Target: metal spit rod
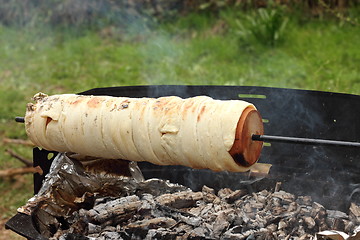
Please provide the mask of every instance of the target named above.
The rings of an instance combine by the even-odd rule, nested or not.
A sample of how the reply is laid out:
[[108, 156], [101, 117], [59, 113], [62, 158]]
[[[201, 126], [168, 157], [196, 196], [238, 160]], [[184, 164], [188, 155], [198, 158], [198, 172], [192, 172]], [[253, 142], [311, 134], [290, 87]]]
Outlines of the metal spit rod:
[[15, 117], [15, 120], [16, 122], [25, 123], [25, 118], [23, 117]]
[[319, 145], [328, 145], [335, 146], [354, 147], [360, 147], [360, 143], [358, 142], [338, 141], [334, 140], [314, 139], [308, 138], [288, 137], [281, 136], [261, 135], [254, 135], [256, 134], [252, 135], [252, 140], [257, 141], [271, 142], [292, 143], [298, 144]]
[[[256, 141], [271, 142], [291, 143], [298, 144], [319, 145], [329, 145], [336, 146], [355, 147], [360, 147], [360, 143], [356, 142], [338, 141], [333, 140], [315, 139], [308, 138], [286, 137], [282, 136], [260, 135], [254, 135], [256, 134], [252, 135], [252, 140]], [[25, 122], [24, 117], [16, 117], [14, 121], [23, 123]]]

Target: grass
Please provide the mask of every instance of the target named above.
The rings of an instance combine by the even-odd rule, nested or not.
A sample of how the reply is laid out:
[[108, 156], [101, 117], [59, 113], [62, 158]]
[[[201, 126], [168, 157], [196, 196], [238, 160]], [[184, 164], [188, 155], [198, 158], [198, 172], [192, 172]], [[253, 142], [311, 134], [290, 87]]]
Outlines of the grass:
[[[110, 29], [108, 33], [101, 32], [87, 32], [80, 34], [46, 28], [18, 29], [0, 26], [0, 100], [2, 104], [0, 111], [0, 140], [4, 137], [17, 138], [27, 138], [22, 124], [18, 124], [13, 121], [15, 116], [23, 116], [26, 104], [34, 94], [40, 91], [50, 94], [67, 93], [74, 93], [98, 87], [151, 84], [207, 84], [230, 85], [250, 85], [308, 89], [360, 94], [360, 28], [347, 24], [340, 24], [333, 20], [329, 21], [311, 20], [302, 25], [292, 20], [286, 25], [284, 42], [275, 47], [262, 44], [252, 39], [240, 38], [237, 32], [235, 20], [243, 21], [242, 14], [224, 11], [217, 18], [195, 14], [180, 19], [176, 22], [161, 25], [155, 29], [145, 29], [142, 33], [128, 35], [119, 29]], [[0, 208], [4, 219], [14, 214], [17, 208], [32, 196], [31, 176], [23, 176], [12, 179], [0, 179]], [[0, 142], [0, 168], [18, 167], [22, 164], [5, 154], [5, 148], [11, 148], [31, 160], [31, 148], [22, 146], [6, 145]], [[222, 24], [227, 27], [225, 31], [217, 27]]]

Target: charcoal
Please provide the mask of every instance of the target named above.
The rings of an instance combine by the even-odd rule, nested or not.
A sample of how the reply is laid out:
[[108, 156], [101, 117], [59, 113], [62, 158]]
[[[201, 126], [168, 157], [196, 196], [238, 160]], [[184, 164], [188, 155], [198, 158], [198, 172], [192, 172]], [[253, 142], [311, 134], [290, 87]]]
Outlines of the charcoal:
[[277, 226], [274, 224], [270, 224], [266, 227], [269, 231], [274, 232], [277, 230]]
[[327, 224], [330, 228], [331, 229], [339, 231], [344, 231], [345, 229], [345, 221], [343, 219], [335, 218], [328, 218], [327, 223]]
[[206, 205], [202, 204], [201, 205], [197, 207], [189, 208], [188, 211], [189, 213], [195, 216], [199, 216], [202, 210], [203, 210], [205, 206]]
[[195, 228], [191, 231], [190, 236], [190, 237], [194, 238], [196, 237], [205, 238], [207, 234], [208, 236], [209, 234], [208, 229], [203, 227], [198, 227], [196, 228]]
[[360, 206], [355, 204], [356, 203], [351, 203], [350, 208], [350, 219], [356, 224], [360, 224]]
[[216, 207], [221, 204], [223, 203], [221, 199], [218, 197], [216, 197], [213, 202], [214, 203], [214, 207]]
[[222, 199], [224, 199], [229, 195], [233, 193], [233, 191], [229, 188], [223, 188], [219, 190], [217, 195]]
[[283, 207], [281, 199], [273, 195], [272, 196], [272, 202], [271, 202], [273, 207]]
[[206, 218], [208, 217], [211, 216], [211, 211], [213, 207], [213, 204], [211, 203], [209, 203], [205, 205], [202, 209], [200, 213], [200, 216], [204, 216], [202, 217]]
[[157, 239], [164, 239], [175, 240], [177, 238], [177, 234], [173, 232], [169, 231], [164, 231], [157, 229], [150, 229], [144, 239], [146, 240]]
[[[231, 223], [228, 220], [228, 215], [229, 211], [223, 211], [219, 212], [213, 224], [213, 235], [215, 238], [219, 238], [222, 232], [229, 227]], [[231, 210], [233, 211], [232, 209], [228, 209], [231, 211]]]
[[244, 204], [242, 210], [246, 213], [252, 213], [253, 211], [252, 204], [249, 202], [248, 202]]
[[59, 236], [59, 240], [94, 240], [90, 237], [87, 237], [80, 234], [76, 234], [68, 233], [69, 234], [65, 234], [60, 237]]
[[[203, 186], [202, 190], [203, 196], [204, 201], [208, 203], [214, 202], [214, 200], [218, 198], [215, 194], [215, 193], [214, 189], [210, 188], [206, 186]], [[220, 198], [219, 200], [216, 202], [219, 202]]]
[[280, 239], [286, 239], [287, 235], [284, 231], [281, 230], [277, 232], [277, 238]]
[[185, 208], [195, 206], [196, 202], [197, 201], [203, 198], [203, 196], [201, 192], [182, 191], [184, 192], [180, 192], [171, 194], [164, 194], [160, 196], [155, 199], [159, 204], [176, 208]]
[[88, 223], [88, 233], [91, 234], [99, 232], [103, 229], [102, 228], [101, 226], [90, 223]]
[[298, 204], [307, 206], [311, 206], [312, 204], [312, 198], [309, 196], [299, 196], [296, 201]]
[[117, 230], [115, 226], [105, 226], [102, 231], [105, 232], [116, 232], [116, 230]]
[[[56, 205], [56, 199], [42, 203], [41, 207], [34, 212], [40, 232], [51, 239], [77, 239], [81, 240], [104, 239], [172, 239], [176, 240], [185, 239], [250, 239], [262, 240], [285, 239], [291, 240], [312, 239], [317, 232], [332, 229], [352, 233], [360, 221], [360, 207], [354, 203], [350, 205], [349, 214], [336, 210], [327, 210], [321, 204], [312, 201], [310, 196], [299, 196], [280, 190], [281, 182], [277, 183], [274, 192], [264, 190], [257, 192], [249, 192], [247, 187], [235, 190], [227, 188], [217, 191], [204, 185], [200, 192], [195, 192], [182, 186], [158, 179], [152, 179], [137, 183], [127, 180], [130, 185], [127, 195], [123, 189], [119, 196], [108, 196], [97, 193], [86, 192], [71, 201], [73, 211], [60, 211], [63, 215], [52, 218], [52, 214], [56, 212], [65, 202], [63, 198], [60, 199], [60, 205]], [[126, 181], [121, 183], [126, 187]]]
[[315, 221], [312, 217], [306, 216], [304, 217], [303, 218], [304, 222], [307, 228], [310, 229], [314, 229], [314, 228], [316, 225]]
[[200, 226], [202, 222], [202, 218], [196, 217], [188, 217], [180, 215], [177, 219], [189, 225], [190, 226], [196, 227]]
[[134, 233], [138, 234], [143, 233], [140, 235], [146, 236], [149, 229], [167, 228], [168, 228], [176, 224], [176, 222], [174, 219], [163, 217], [157, 217], [159, 218], [146, 219], [137, 221], [124, 226], [125, 231], [129, 233]]
[[300, 210], [299, 214], [303, 216], [310, 216], [311, 214], [312, 208], [308, 206], [301, 206], [300, 204], [301, 208], [300, 206]]
[[280, 220], [278, 224], [278, 229], [281, 230], [285, 229], [288, 225], [285, 221], [286, 220]]
[[354, 222], [350, 221], [344, 220], [344, 226], [345, 224], [344, 231], [347, 232], [353, 232], [353, 231], [355, 228], [356, 227]]
[[147, 234], [143, 239], [145, 240], [160, 239], [168, 239], [172, 240], [176, 239], [176, 233], [173, 233], [165, 231], [160, 231], [156, 229], [150, 229]]
[[264, 195], [259, 193], [257, 197], [257, 201], [260, 203], [265, 204], [267, 200], [267, 195]]
[[226, 209], [230, 207], [230, 205], [223, 201], [219, 202], [218, 204], [214, 204], [213, 210], [214, 212], [218, 212]]
[[96, 239], [100, 240], [121, 240], [123, 239], [119, 233], [115, 232], [103, 232], [100, 236], [100, 237]]
[[313, 239], [313, 235], [307, 234], [302, 235], [300, 238], [299, 236], [299, 240], [302, 240]]
[[85, 218], [87, 218], [90, 222], [101, 223], [102, 225], [106, 225], [113, 222], [121, 222], [126, 220], [130, 218], [137, 210], [137, 209], [141, 207], [142, 203], [137, 196], [129, 196], [127, 197], [123, 197], [109, 202], [104, 204], [100, 204], [96, 206], [88, 211], [84, 212]]
[[138, 210], [138, 214], [140, 214], [145, 217], [150, 216], [151, 216], [152, 212], [152, 211], [155, 207], [156, 203], [153, 196], [150, 194], [144, 194], [142, 197], [142, 204]]
[[215, 190], [214, 189], [209, 187], [205, 185], [202, 187], [202, 190], [203, 194], [208, 193], [215, 195]]
[[281, 191], [274, 192], [272, 195], [272, 196], [281, 200], [281, 204], [283, 205], [286, 204], [290, 204], [295, 201], [295, 196], [292, 194], [285, 192], [281, 190]]
[[284, 214], [282, 213], [286, 212], [286, 209], [284, 207], [280, 206], [274, 206], [271, 211], [274, 216], [278, 216]]
[[193, 228], [187, 224], [183, 222], [179, 222], [175, 229], [174, 230], [179, 236], [182, 235], [183, 235], [188, 232], [193, 230]]
[[326, 210], [327, 217], [330, 218], [340, 219], [344, 219], [348, 218], [348, 215], [346, 213], [336, 210]]
[[297, 203], [296, 202], [292, 202], [288, 205], [287, 212], [291, 212], [289, 213], [294, 212], [298, 212], [298, 209], [300, 212], [300, 210]]

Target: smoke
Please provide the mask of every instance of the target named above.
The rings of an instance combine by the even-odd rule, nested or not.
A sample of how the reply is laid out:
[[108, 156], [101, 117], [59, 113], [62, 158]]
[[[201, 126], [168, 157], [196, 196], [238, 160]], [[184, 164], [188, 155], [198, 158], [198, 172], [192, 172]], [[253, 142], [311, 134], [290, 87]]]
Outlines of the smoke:
[[[273, 165], [270, 174], [277, 175], [279, 180], [283, 179], [283, 187], [290, 192], [301, 195], [305, 194], [311, 195], [314, 200], [319, 202], [331, 209], [340, 209], [346, 212], [350, 199], [355, 200], [357, 185], [359, 184], [358, 173], [355, 162], [359, 154], [359, 150], [343, 147], [306, 145], [298, 144], [272, 143], [271, 147], [263, 150], [262, 160]], [[357, 128], [354, 124], [357, 116], [352, 115], [350, 109], [352, 97], [347, 95], [319, 92], [286, 90], [276, 89], [268, 92], [265, 105], [257, 105], [264, 118], [270, 120], [265, 125], [265, 133], [269, 135], [289, 136], [320, 139], [354, 141], [357, 134]]]
[[185, 83], [178, 74], [177, 70], [181, 70], [182, 66], [180, 62], [183, 55], [183, 49], [178, 46], [171, 38], [170, 34], [163, 32], [154, 32], [141, 48], [141, 53], [143, 61], [143, 69], [142, 76], [146, 84], [155, 85], [164, 85], [175, 84], [180, 85]]
[[350, 185], [350, 189], [352, 189], [352, 191], [350, 195], [350, 196], [347, 197], [347, 202], [353, 202], [357, 204], [360, 204], [360, 183], [356, 183], [358, 184], [348, 184]]

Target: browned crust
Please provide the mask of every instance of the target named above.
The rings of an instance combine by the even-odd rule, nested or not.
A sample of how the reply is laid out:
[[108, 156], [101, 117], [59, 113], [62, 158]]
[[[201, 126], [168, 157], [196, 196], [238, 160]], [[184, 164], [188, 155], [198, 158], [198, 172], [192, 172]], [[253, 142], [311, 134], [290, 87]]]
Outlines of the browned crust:
[[105, 101], [100, 97], [93, 97], [87, 102], [87, 106], [91, 108], [96, 108], [100, 107], [101, 102]]
[[254, 141], [250, 138], [253, 134], [262, 135], [264, 131], [262, 119], [259, 113], [253, 106], [248, 106], [243, 112], [239, 120], [237, 125], [234, 144], [233, 145], [229, 152], [232, 157], [237, 164], [244, 167], [249, 167], [256, 163], [260, 155], [262, 148], [262, 142], [258, 141]]

